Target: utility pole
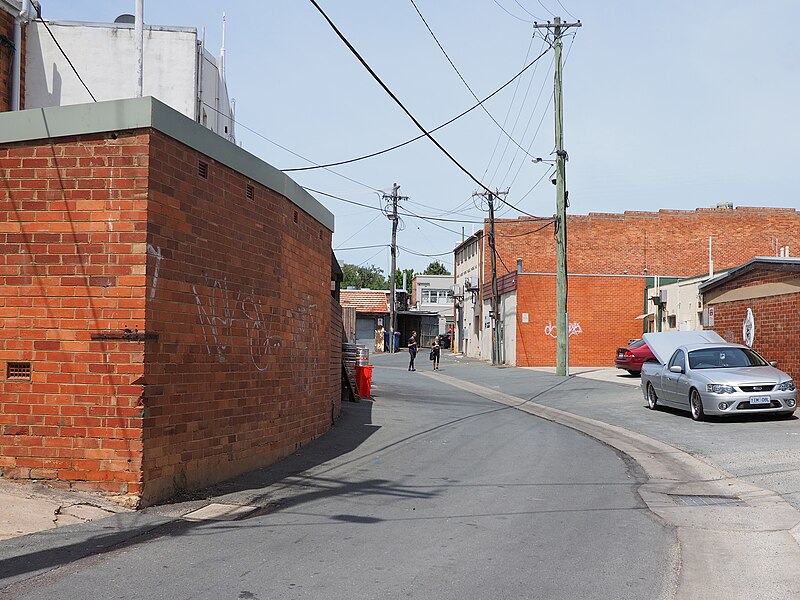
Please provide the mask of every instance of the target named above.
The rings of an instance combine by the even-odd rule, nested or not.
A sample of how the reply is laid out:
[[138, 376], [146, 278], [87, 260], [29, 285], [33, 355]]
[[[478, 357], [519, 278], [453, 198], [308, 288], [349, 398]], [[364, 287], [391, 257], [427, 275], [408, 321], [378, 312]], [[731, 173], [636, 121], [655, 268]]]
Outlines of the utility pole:
[[568, 156], [564, 148], [563, 123], [562, 60], [562, 37], [565, 30], [572, 27], [582, 27], [581, 22], [571, 23], [562, 23], [560, 17], [555, 17], [553, 23], [541, 24], [535, 23], [533, 28], [553, 30], [554, 37], [553, 46], [555, 53], [554, 95], [555, 117], [556, 190], [556, 243], [557, 247], [556, 280], [556, 317], [557, 339], [556, 374], [562, 376], [568, 376], [568, 348], [569, 326], [567, 308], [568, 287], [567, 276], [567, 224], [566, 211], [567, 205], [566, 182], [566, 163]]
[[495, 232], [494, 199], [502, 195], [506, 195], [508, 191], [502, 192], [496, 191], [493, 193], [487, 190], [483, 192], [475, 192], [472, 196], [482, 196], [488, 201], [490, 228], [488, 241], [490, 250], [492, 298], [491, 299], [491, 333], [492, 337], [491, 344], [492, 365], [496, 365], [502, 362], [502, 355], [501, 350], [503, 342], [501, 329], [499, 326], [499, 296], [497, 282]]
[[395, 342], [396, 314], [396, 237], [398, 222], [397, 209], [399, 200], [407, 200], [407, 197], [399, 196], [398, 193], [400, 186], [394, 182], [391, 195], [383, 194], [384, 201], [391, 201], [392, 206], [391, 213], [386, 216], [392, 221], [391, 258], [390, 287], [390, 298], [389, 307], [390, 311], [389, 334], [389, 352], [392, 353], [397, 350]]

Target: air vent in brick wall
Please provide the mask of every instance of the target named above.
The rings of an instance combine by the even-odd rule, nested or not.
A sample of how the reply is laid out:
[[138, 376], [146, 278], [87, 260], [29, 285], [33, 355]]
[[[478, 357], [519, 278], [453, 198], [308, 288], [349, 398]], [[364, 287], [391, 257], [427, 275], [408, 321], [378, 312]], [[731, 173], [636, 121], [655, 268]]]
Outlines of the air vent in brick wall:
[[294, 211], [294, 215], [293, 219], [294, 223], [298, 223], [298, 212], [296, 211]]
[[20, 380], [31, 380], [31, 363], [9, 362], [7, 365], [7, 379]]
[[247, 199], [251, 199], [251, 201], [254, 197], [254, 186], [248, 184], [246, 187], [246, 195]]
[[208, 163], [201, 161], [199, 161], [198, 168], [198, 174], [203, 178], [208, 178]]

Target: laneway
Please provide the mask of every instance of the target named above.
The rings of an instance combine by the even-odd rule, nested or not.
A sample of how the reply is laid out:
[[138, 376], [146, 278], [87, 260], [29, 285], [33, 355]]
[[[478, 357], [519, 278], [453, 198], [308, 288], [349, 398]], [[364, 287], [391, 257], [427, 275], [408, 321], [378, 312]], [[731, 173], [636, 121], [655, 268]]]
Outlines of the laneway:
[[[80, 547], [68, 543], [82, 537], [80, 527], [54, 535], [27, 536], [25, 543], [0, 543], [0, 573], [15, 583], [1, 592], [16, 598], [88, 597], [127, 598], [459, 598], [669, 598], [674, 588], [675, 532], [646, 510], [636, 491], [643, 479], [637, 467], [609, 448], [584, 435], [437, 382], [433, 376], [407, 372], [400, 356], [375, 360], [374, 402], [354, 403], [331, 433], [278, 465], [218, 487], [209, 498], [101, 521], [121, 537], [107, 551], [73, 562], [75, 551], [89, 548], [100, 534], [83, 538]], [[187, 521], [174, 518], [210, 502], [261, 508], [236, 521]], [[30, 567], [33, 555], [40, 560], [36, 569]], [[444, 360], [442, 374], [453, 365]]]

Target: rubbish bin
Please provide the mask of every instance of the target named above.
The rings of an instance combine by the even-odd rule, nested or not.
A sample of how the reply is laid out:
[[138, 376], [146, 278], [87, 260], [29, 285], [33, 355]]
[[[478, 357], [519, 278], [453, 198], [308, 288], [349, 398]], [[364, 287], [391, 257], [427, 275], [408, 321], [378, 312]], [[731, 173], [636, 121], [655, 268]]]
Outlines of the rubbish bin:
[[373, 367], [368, 365], [356, 365], [356, 376], [359, 395], [363, 398], [371, 398], [371, 380]]
[[397, 352], [400, 346], [400, 332], [395, 330], [394, 335], [394, 346], [393, 351]]

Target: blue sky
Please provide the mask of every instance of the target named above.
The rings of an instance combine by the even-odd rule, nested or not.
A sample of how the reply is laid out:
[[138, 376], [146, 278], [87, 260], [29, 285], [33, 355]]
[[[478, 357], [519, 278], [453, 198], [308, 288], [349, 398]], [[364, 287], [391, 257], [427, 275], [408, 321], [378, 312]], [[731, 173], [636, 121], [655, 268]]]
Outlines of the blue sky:
[[[725, 201], [740, 206], [798, 207], [800, 139], [796, 114], [800, 101], [800, 42], [792, 29], [800, 16], [800, 2], [768, 0], [757, 4], [736, 0], [675, 0], [671, 2], [562, 0], [316, 0], [396, 96], [425, 127], [433, 129], [476, 103], [443, 54], [413, 7], [417, 7], [456, 67], [478, 97], [488, 96], [547, 48], [540, 37], [533, 37], [532, 21], [552, 19], [554, 15], [584, 24], [565, 39], [564, 106], [570, 214], [709, 207]], [[417, 128], [356, 60], [309, 1], [196, 0], [189, 2], [144, 1], [146, 23], [206, 28], [206, 48], [218, 56], [223, 12], [227, 15], [226, 64], [229, 92], [237, 103], [238, 138], [245, 148], [280, 169], [347, 160], [386, 148], [420, 135]], [[404, 203], [398, 267], [422, 270], [435, 257], [452, 266], [452, 248], [479, 226], [487, 212], [471, 195], [478, 186], [429, 141], [422, 139], [395, 151], [349, 165], [290, 174], [299, 184], [372, 207], [367, 208], [315, 195], [336, 217], [334, 248], [340, 261], [377, 266], [388, 273], [391, 224], [381, 212], [380, 190], [388, 192], [395, 181], [409, 200]], [[547, 176], [549, 164], [532, 164], [530, 156], [553, 158], [552, 55], [551, 50], [519, 79], [484, 105], [515, 141], [509, 142], [484, 111], [476, 109], [433, 136], [480, 181], [492, 189], [510, 190], [506, 200], [528, 213], [547, 217], [555, 211], [555, 191]], [[118, 14], [134, 12], [135, 0], [41, 0], [46, 19], [111, 22]], [[521, 214], [505, 206], [498, 213], [513, 219]], [[433, 222], [410, 214], [455, 220]]]

